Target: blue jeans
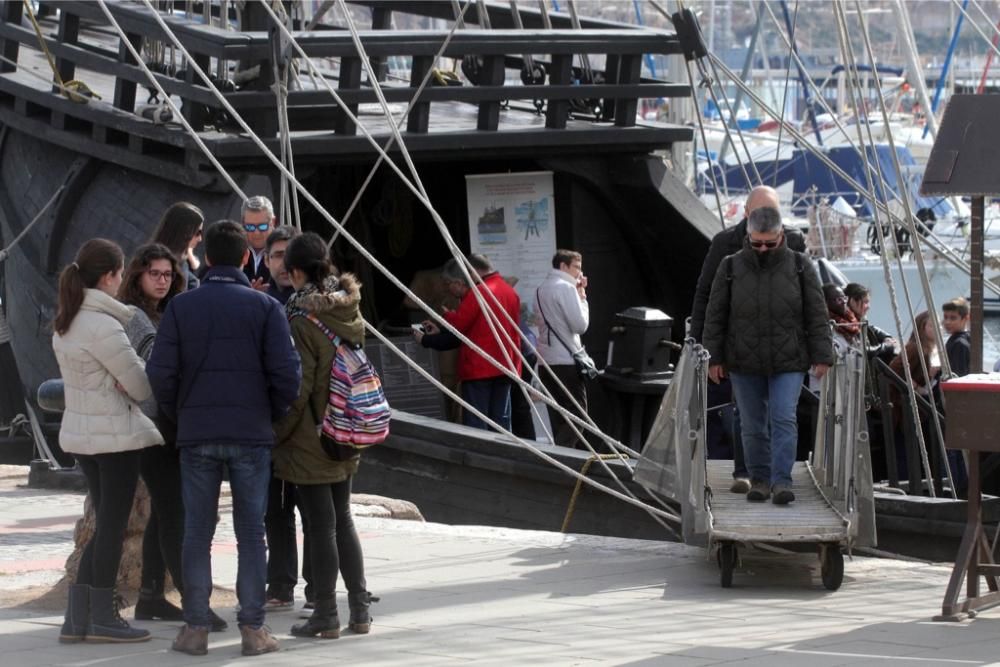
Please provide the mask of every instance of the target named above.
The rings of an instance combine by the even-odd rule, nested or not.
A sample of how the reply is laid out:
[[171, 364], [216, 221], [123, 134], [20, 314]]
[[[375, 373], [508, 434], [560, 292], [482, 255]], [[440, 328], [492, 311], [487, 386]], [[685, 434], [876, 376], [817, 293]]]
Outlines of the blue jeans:
[[266, 550], [264, 538], [264, 518], [267, 502], [271, 460], [270, 447], [206, 444], [180, 447], [183, 504], [185, 508], [185, 528], [182, 552], [182, 565], [184, 584], [183, 609], [185, 622], [192, 627], [206, 628], [210, 626], [209, 601], [213, 586], [211, 567], [211, 547], [217, 521], [218, 503], [224, 468], [228, 468], [232, 495], [234, 526], [237, 539], [238, 555], [237, 594], [240, 606], [237, 618], [239, 625], [258, 629], [263, 623], [266, 579]]
[[[511, 383], [505, 376], [487, 379], [475, 380], [463, 380], [461, 392], [463, 399], [507, 430], [511, 430], [511, 402], [510, 397]], [[493, 430], [485, 422], [467, 410], [463, 410], [463, 425], [486, 430]]]
[[796, 410], [804, 376], [802, 372], [778, 373], [770, 376], [732, 373], [730, 375], [741, 420], [743, 445], [746, 463], [752, 480], [768, 482], [774, 484], [792, 484], [791, 472], [797, 450], [797, 429]]

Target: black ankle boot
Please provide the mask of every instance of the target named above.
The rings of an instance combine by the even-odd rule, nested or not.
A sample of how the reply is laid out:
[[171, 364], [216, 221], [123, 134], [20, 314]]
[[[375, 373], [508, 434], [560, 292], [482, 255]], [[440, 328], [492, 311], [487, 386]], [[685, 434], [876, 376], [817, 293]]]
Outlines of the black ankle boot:
[[116, 595], [114, 589], [106, 589], [90, 588], [90, 617], [85, 639], [89, 643], [127, 643], [148, 641], [151, 637], [147, 630], [133, 628], [120, 616], [120, 609], [124, 606], [122, 598]]
[[225, 631], [228, 627], [228, 623], [214, 612], [215, 611], [209, 608], [210, 622], [210, 632], [220, 632]]
[[305, 623], [294, 625], [289, 633], [297, 637], [317, 637], [331, 639], [339, 638], [340, 634], [339, 619], [334, 599], [328, 600], [317, 600], [312, 614]]
[[62, 627], [59, 639], [60, 643], [75, 643], [84, 641], [89, 620], [89, 608], [90, 602], [89, 597], [90, 587], [86, 585], [75, 585], [68, 586], [68, 600], [64, 623]]
[[148, 620], [183, 621], [183, 614], [182, 610], [161, 596], [157, 598], [153, 597], [145, 597], [143, 593], [140, 593], [140, 597], [135, 607], [134, 616], [135, 620]]
[[369, 614], [369, 609], [370, 603], [378, 602], [379, 598], [371, 595], [369, 591], [362, 591], [358, 593], [348, 593], [348, 599], [350, 614], [348, 627], [351, 631], [360, 634], [365, 634], [369, 633], [372, 620]]

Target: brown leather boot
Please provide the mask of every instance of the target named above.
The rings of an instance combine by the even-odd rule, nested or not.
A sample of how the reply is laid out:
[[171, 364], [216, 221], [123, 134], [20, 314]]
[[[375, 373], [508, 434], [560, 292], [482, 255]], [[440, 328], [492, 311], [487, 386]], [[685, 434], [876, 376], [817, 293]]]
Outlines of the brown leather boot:
[[262, 626], [255, 629], [248, 626], [240, 626], [242, 638], [242, 655], [247, 656], [252, 656], [277, 651], [279, 647], [278, 641], [266, 627]]
[[207, 654], [208, 642], [208, 629], [197, 629], [185, 624], [181, 629], [174, 641], [172, 645], [173, 650], [196, 656], [202, 656]]

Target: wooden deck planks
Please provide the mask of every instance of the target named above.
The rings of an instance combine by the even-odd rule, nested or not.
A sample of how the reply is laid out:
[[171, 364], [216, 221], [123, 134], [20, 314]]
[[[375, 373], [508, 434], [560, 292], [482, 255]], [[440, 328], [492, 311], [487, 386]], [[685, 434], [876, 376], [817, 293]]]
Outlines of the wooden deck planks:
[[751, 541], [839, 541], [847, 536], [846, 524], [827, 503], [813, 483], [804, 462], [796, 462], [792, 472], [795, 501], [787, 506], [778, 506], [770, 502], [754, 503], [748, 502], [744, 495], [731, 493], [729, 489], [732, 482], [732, 460], [709, 460], [707, 464], [707, 481], [712, 491], [711, 506], [713, 519], [712, 534], [714, 539], [729, 539]]

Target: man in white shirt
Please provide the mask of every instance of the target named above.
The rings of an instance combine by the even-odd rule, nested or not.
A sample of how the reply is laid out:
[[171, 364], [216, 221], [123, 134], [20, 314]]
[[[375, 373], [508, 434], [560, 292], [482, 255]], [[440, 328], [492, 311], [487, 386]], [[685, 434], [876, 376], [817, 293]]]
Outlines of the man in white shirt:
[[[558, 386], [557, 379], [586, 413], [587, 407], [587, 396], [585, 380], [578, 372], [572, 354], [583, 350], [581, 336], [589, 326], [589, 308], [586, 296], [587, 279], [582, 270], [582, 254], [569, 250], [557, 250], [552, 261], [552, 269], [537, 291], [537, 308], [540, 318], [537, 350], [540, 356], [548, 365], [549, 371], [538, 368], [543, 384], [560, 406], [582, 417], [565, 391]], [[585, 448], [574, 432], [570, 422], [554, 409], [548, 407], [555, 445]]]

